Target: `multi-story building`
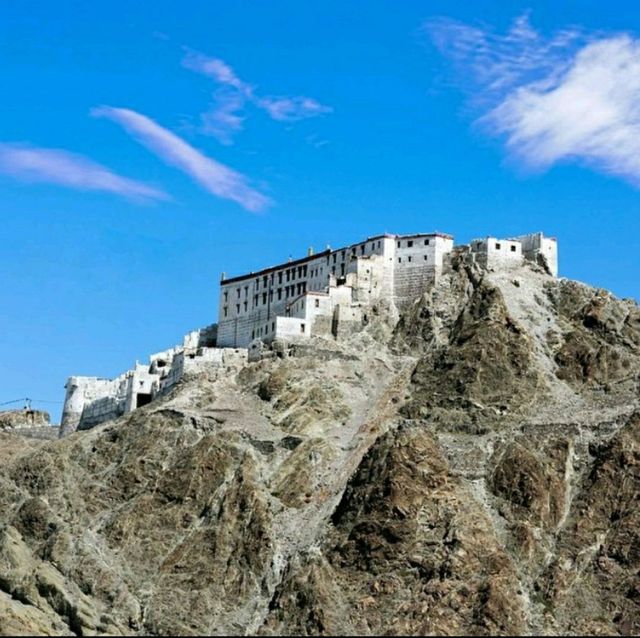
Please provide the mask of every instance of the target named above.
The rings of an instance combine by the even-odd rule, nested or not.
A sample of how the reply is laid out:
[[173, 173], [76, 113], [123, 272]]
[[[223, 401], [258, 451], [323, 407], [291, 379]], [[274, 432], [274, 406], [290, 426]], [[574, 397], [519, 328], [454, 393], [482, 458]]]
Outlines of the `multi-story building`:
[[352, 245], [315, 254], [310, 250], [306, 257], [233, 278], [223, 277], [220, 284], [220, 294], [217, 345], [225, 347], [246, 347], [255, 339], [270, 341], [277, 337], [305, 336], [311, 334], [317, 321], [324, 328], [334, 320], [334, 313], [345, 312], [353, 305], [368, 303], [377, 298], [384, 298], [393, 302], [400, 311], [415, 298], [441, 271], [444, 257], [453, 247], [453, 236], [441, 233], [407, 235], [378, 235]]

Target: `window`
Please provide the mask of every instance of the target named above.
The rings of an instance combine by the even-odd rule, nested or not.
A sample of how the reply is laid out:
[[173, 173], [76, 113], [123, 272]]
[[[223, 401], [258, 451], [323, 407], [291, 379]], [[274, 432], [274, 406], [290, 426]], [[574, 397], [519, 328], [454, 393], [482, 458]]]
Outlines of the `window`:
[[268, 279], [266, 275], [264, 276], [263, 277], [263, 287], [267, 287], [267, 283]]
[[228, 293], [226, 290], [224, 293], [224, 302], [226, 303], [228, 300]]
[[501, 246], [501, 244], [500, 243], [496, 243], [495, 246], [496, 250], [500, 250]]
[[315, 307], [318, 308], [319, 308], [320, 305], [319, 300], [320, 299], [316, 299], [315, 302]]
[[400, 256], [398, 259], [399, 264], [400, 263], [402, 262], [402, 258]]
[[413, 242], [414, 241], [410, 240], [408, 241], [407, 242], [407, 247], [411, 247], [413, 246]]
[[267, 303], [267, 294], [265, 291], [262, 296], [262, 303], [265, 304]]
[[401, 244], [401, 243], [399, 240], [397, 243], [397, 247], [400, 248]]
[[305, 324], [303, 323], [302, 322], [300, 326], [301, 330], [301, 333], [305, 333]]
[[224, 317], [227, 317], [228, 312], [228, 308], [226, 305], [223, 310], [224, 310]]
[[429, 239], [425, 239], [424, 241], [424, 245], [429, 245]]
[[241, 294], [240, 288], [237, 288], [236, 293], [237, 291], [237, 298], [240, 298], [240, 294]]
[[278, 300], [281, 300], [282, 296], [282, 290], [280, 287], [277, 291], [277, 296]]
[[240, 304], [236, 304], [236, 313], [239, 314], [240, 312]]
[[365, 244], [361, 245], [361, 254], [364, 254], [365, 252], [365, 245], [363, 245]]
[[333, 262], [335, 265], [336, 261], [337, 256], [335, 252], [333, 255]]
[[510, 248], [511, 252], [516, 252], [516, 247], [515, 245], [511, 245]]
[[408, 258], [408, 262], [411, 262], [412, 261], [412, 257], [410, 255]]
[[275, 322], [272, 322], [272, 331], [275, 331]]
[[255, 330], [256, 329], [252, 330], [251, 337], [253, 339], [255, 339]]
[[427, 255], [424, 255], [424, 260], [427, 261]]
[[244, 288], [245, 294], [245, 298], [249, 297], [248, 296], [248, 286], [245, 286]]
[[246, 312], [248, 308], [248, 302], [246, 301], [244, 301], [244, 311]]
[[278, 274], [278, 284], [282, 284], [283, 274], [284, 273], [280, 272]]

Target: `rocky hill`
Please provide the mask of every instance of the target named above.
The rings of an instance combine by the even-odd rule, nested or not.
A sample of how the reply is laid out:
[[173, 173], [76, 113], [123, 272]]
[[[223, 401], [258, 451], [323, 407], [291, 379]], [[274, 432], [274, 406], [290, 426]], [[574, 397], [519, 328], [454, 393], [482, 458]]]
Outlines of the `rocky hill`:
[[0, 634], [332, 634], [640, 634], [640, 310], [636, 304], [575, 282], [554, 279], [533, 264], [508, 272], [484, 272], [462, 256], [449, 273], [394, 325], [384, 307], [375, 308], [362, 332], [339, 342], [317, 339], [303, 346], [282, 347], [239, 371], [216, 371], [184, 379], [171, 395], [121, 419], [51, 443], [0, 433]]

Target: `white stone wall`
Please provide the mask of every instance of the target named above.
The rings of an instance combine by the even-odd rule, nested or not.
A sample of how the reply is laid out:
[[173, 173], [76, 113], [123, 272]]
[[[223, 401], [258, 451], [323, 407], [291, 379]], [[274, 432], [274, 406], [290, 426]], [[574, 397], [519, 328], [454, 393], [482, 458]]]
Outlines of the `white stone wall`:
[[543, 255], [553, 277], [558, 275], [558, 264], [557, 241], [553, 238], [544, 237], [543, 233], [539, 232], [510, 239], [501, 239], [494, 237], [473, 240], [470, 244], [471, 251], [478, 256], [480, 263], [490, 268], [504, 268], [520, 264], [526, 259], [537, 263], [539, 255]]
[[544, 237], [543, 232], [539, 232], [515, 238], [521, 242], [523, 254], [526, 258], [532, 261], [537, 261], [538, 255], [543, 255], [552, 275], [557, 277], [558, 271], [558, 263], [557, 240], [553, 238]]
[[521, 264], [524, 258], [522, 251], [522, 246], [520, 241], [516, 239], [501, 239], [494, 237], [488, 237], [483, 239], [476, 239], [471, 242], [471, 250], [478, 255], [480, 261], [485, 267], [492, 268], [503, 268]]
[[418, 235], [408, 235], [396, 237], [395, 243], [393, 283], [393, 298], [396, 305], [400, 310], [404, 309], [422, 294], [425, 289], [433, 282], [442, 269], [443, 257], [446, 253], [450, 252], [453, 246], [453, 237], [437, 234], [420, 234]]
[[297, 317], [275, 317], [276, 327], [274, 338], [280, 338], [288, 340], [305, 339], [310, 336], [310, 332], [308, 323], [306, 319]]
[[95, 377], [71, 376], [65, 385], [66, 392], [62, 415], [60, 432], [61, 436], [74, 432], [79, 425], [85, 405], [103, 397], [116, 396], [119, 385], [118, 380], [112, 380]]

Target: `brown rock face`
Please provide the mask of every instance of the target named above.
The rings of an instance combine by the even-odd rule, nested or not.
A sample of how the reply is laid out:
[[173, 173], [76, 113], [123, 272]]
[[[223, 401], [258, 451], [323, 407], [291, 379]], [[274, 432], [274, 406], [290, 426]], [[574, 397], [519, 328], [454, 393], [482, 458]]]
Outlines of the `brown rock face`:
[[366, 455], [333, 514], [321, 554], [308, 557], [290, 570], [270, 604], [271, 612], [262, 631], [313, 634], [405, 634], [458, 633], [519, 633], [525, 629], [523, 604], [518, 596], [513, 596], [518, 581], [513, 561], [497, 541], [489, 519], [458, 478], [454, 477], [434, 438], [423, 429], [413, 426], [382, 436]]
[[554, 280], [534, 265], [499, 273], [480, 271], [462, 257], [452, 270], [401, 318], [394, 331], [380, 312], [363, 331], [342, 341], [318, 340], [246, 366], [238, 375], [216, 370], [184, 380], [172, 395], [114, 422], [52, 442], [24, 439], [0, 432], [0, 634], [76, 635], [331, 634], [439, 634], [503, 635], [524, 634], [640, 634], [640, 314], [636, 305], [574, 282]]

